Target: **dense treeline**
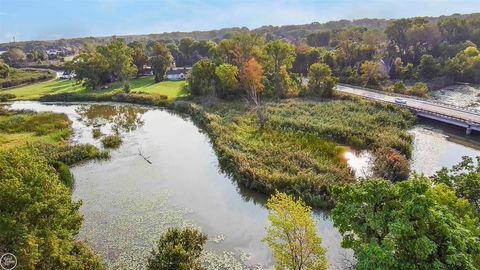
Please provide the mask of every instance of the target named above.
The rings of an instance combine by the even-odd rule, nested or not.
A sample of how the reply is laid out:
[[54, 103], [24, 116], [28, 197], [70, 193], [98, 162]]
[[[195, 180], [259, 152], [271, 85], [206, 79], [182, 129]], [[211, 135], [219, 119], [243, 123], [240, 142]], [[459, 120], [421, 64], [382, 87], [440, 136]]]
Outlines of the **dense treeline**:
[[[352, 27], [360, 27], [379, 30], [384, 30], [391, 20], [383, 19], [366, 19], [330, 21], [325, 23], [314, 22], [302, 25], [264, 26], [251, 30], [245, 27], [233, 27], [207, 31], [177, 32], [143, 35], [133, 35], [106, 37], [90, 37], [66, 39], [62, 39], [51, 41], [28, 41], [0, 44], [0, 50], [6, 50], [13, 47], [18, 47], [27, 52], [35, 51], [38, 48], [52, 48], [64, 46], [68, 46], [80, 49], [87, 43], [96, 43], [100, 45], [106, 45], [116, 38], [122, 38], [127, 42], [147, 42], [152, 40], [156, 41], [161, 40], [171, 42], [177, 42], [184, 38], [188, 38], [196, 40], [210, 40], [217, 42], [223, 39], [229, 38], [233, 35], [240, 33], [245, 33], [249, 32], [259, 34], [266, 36], [267, 40], [282, 39], [286, 39], [295, 44], [305, 42], [309, 39], [310, 34], [320, 32], [327, 32], [333, 30]], [[466, 19], [478, 16], [478, 13], [460, 15], [462, 14], [455, 14], [447, 16], [431, 17], [420, 17], [434, 24], [441, 20], [452, 18], [459, 18]]]

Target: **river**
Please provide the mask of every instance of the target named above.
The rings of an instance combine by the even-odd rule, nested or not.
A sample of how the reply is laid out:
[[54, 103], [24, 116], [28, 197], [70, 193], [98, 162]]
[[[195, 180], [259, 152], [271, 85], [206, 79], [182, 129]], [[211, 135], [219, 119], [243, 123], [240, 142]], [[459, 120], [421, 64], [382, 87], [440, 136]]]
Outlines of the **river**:
[[[106, 262], [109, 269], [143, 269], [144, 262], [155, 241], [166, 228], [173, 226], [196, 226], [209, 235], [205, 260], [210, 263], [210, 269], [273, 269], [273, 262], [270, 251], [261, 241], [264, 236], [267, 223], [267, 212], [264, 206], [266, 196], [243, 189], [220, 169], [217, 158], [208, 139], [188, 118], [160, 109], [139, 106], [112, 104], [44, 104], [36, 102], [14, 102], [10, 108], [65, 113], [71, 119], [73, 130], [72, 143], [91, 143], [101, 147], [100, 142], [92, 138], [92, 130], [99, 127], [104, 134], [115, 132], [121, 133], [124, 142], [120, 148], [111, 152], [111, 159], [104, 161], [89, 162], [75, 166], [72, 170], [75, 177], [74, 199], [83, 201], [80, 211], [85, 216], [79, 239], [87, 242]], [[480, 156], [480, 146], [476, 137], [465, 137], [461, 131], [427, 122], [421, 122], [410, 131], [415, 137], [412, 167], [420, 173], [431, 174], [443, 166], [450, 166], [457, 163], [462, 155]], [[352, 258], [352, 252], [340, 246], [341, 237], [327, 213], [316, 212], [314, 216], [332, 269], [341, 269], [345, 258]], [[368, 171], [369, 153], [350, 153], [348, 161], [353, 167], [358, 166], [357, 171]], [[149, 159], [152, 164], [145, 161], [140, 154]]]

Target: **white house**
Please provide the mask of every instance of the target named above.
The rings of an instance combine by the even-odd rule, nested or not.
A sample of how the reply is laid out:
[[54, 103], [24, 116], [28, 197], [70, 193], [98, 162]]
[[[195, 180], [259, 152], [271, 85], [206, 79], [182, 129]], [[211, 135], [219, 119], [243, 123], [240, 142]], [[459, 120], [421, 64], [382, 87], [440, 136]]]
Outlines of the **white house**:
[[187, 79], [191, 70], [191, 67], [175, 67], [177, 68], [173, 68], [168, 71], [167, 72], [167, 80], [175, 81]]

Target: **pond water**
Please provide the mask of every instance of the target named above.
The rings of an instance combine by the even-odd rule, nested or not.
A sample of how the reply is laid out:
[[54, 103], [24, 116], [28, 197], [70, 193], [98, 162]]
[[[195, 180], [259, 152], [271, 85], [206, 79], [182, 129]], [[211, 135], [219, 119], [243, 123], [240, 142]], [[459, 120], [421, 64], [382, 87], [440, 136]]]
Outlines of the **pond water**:
[[[84, 201], [81, 209], [84, 219], [79, 239], [87, 242], [106, 260], [109, 269], [142, 269], [146, 257], [157, 239], [166, 228], [174, 226], [196, 226], [209, 235], [205, 260], [210, 263], [210, 269], [273, 269], [273, 261], [268, 247], [261, 242], [267, 223], [267, 211], [264, 206], [266, 198], [260, 194], [245, 190], [220, 170], [217, 158], [207, 137], [190, 120], [163, 110], [144, 107], [113, 104], [107, 105], [83, 104], [69, 105], [28, 102], [14, 102], [10, 108], [65, 113], [71, 119], [74, 132], [72, 143], [90, 143], [100, 146], [99, 141], [92, 138], [92, 130], [99, 127], [104, 134], [119, 132], [124, 141], [120, 148], [112, 152], [109, 160], [98, 162], [89, 162], [72, 168], [75, 179], [74, 199]], [[352, 258], [352, 252], [340, 247], [341, 237], [328, 215], [317, 211], [315, 215], [318, 231], [328, 252], [328, 258], [332, 269], [340, 269], [345, 258]], [[148, 158], [152, 164], [145, 161], [138, 153]]]
[[[273, 262], [270, 251], [261, 241], [264, 236], [267, 223], [267, 211], [264, 206], [265, 196], [244, 189], [220, 170], [217, 158], [207, 137], [187, 118], [160, 109], [116, 104], [47, 104], [35, 102], [16, 102], [9, 106], [13, 109], [24, 109], [65, 113], [71, 119], [74, 132], [71, 143], [90, 143], [101, 147], [100, 141], [92, 138], [92, 129], [99, 128], [103, 134], [118, 132], [122, 137], [124, 142], [120, 148], [111, 152], [111, 158], [105, 161], [89, 162], [72, 168], [75, 179], [74, 199], [84, 201], [81, 209], [84, 219], [79, 239], [87, 242], [103, 257], [110, 269], [143, 269], [145, 260], [154, 243], [166, 228], [174, 226], [191, 226], [199, 228], [209, 235], [205, 257], [211, 269], [273, 269]], [[480, 155], [479, 135], [465, 136], [464, 131], [422, 120], [409, 132], [415, 137], [412, 161], [412, 168], [418, 172], [430, 175], [442, 167], [457, 164], [463, 155], [474, 156]], [[346, 259], [351, 259], [353, 253], [340, 247], [341, 237], [327, 213], [316, 212], [317, 229], [327, 250], [331, 269], [341, 269]], [[346, 162], [354, 169], [357, 177], [369, 176], [371, 155], [368, 151], [350, 151], [344, 153]], [[148, 158], [152, 164], [147, 163], [142, 156]]]
[[[468, 156], [474, 158], [480, 155], [480, 133], [473, 133], [469, 136], [465, 135], [465, 128], [459, 128], [425, 119], [419, 118], [416, 125], [408, 131], [414, 137], [412, 157], [410, 161], [411, 166], [411, 170], [430, 177], [443, 167], [449, 168], [457, 164], [461, 161], [463, 156]], [[365, 150], [355, 151], [357, 150], [350, 150], [345, 153], [345, 157], [349, 166], [353, 169], [357, 178], [367, 178], [372, 175], [371, 168], [371, 164], [373, 157], [371, 151]]]

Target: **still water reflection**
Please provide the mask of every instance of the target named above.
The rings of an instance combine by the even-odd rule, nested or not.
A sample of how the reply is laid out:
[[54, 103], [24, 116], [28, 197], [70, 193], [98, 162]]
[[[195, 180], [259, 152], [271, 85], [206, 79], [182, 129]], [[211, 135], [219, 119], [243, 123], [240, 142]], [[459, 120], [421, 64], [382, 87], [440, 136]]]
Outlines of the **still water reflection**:
[[[480, 156], [480, 133], [474, 133], [467, 136], [464, 129], [442, 124], [424, 119], [419, 119], [417, 123], [409, 132], [413, 137], [413, 150], [412, 157], [410, 162], [412, 171], [429, 176], [431, 176], [443, 167], [451, 167], [457, 164], [461, 161], [463, 156], [475, 157]], [[344, 154], [349, 166], [354, 170], [356, 178], [364, 178], [371, 175], [371, 163], [373, 156], [371, 152], [367, 150], [356, 151], [354, 150], [349, 150]]]
[[[91, 162], [75, 167], [72, 171], [75, 176], [74, 198], [83, 201], [81, 209], [84, 220], [79, 238], [89, 243], [107, 262], [109, 269], [142, 269], [145, 259], [154, 242], [167, 227], [187, 225], [198, 227], [209, 235], [207, 260], [211, 263], [211, 269], [251, 269], [260, 264], [265, 269], [271, 269], [273, 264], [271, 253], [261, 240], [264, 236], [267, 223], [267, 212], [264, 206], [265, 196], [247, 191], [237, 185], [226, 175], [220, 171], [217, 158], [208, 139], [191, 121], [162, 110], [113, 104], [109, 105], [49, 105], [32, 102], [15, 102], [10, 106], [14, 109], [26, 109], [66, 113], [72, 121], [74, 130], [73, 141], [77, 143], [92, 143], [99, 146], [99, 141], [92, 138], [92, 128], [101, 127], [103, 134], [119, 131], [125, 143], [117, 150], [113, 152], [110, 160], [99, 162]], [[316, 212], [315, 217], [319, 234], [323, 237], [323, 244], [328, 250], [328, 257], [332, 269], [341, 268], [343, 258], [351, 258], [352, 252], [340, 247], [341, 238], [328, 215]], [[139, 154], [147, 155], [152, 164], [147, 163]]]

